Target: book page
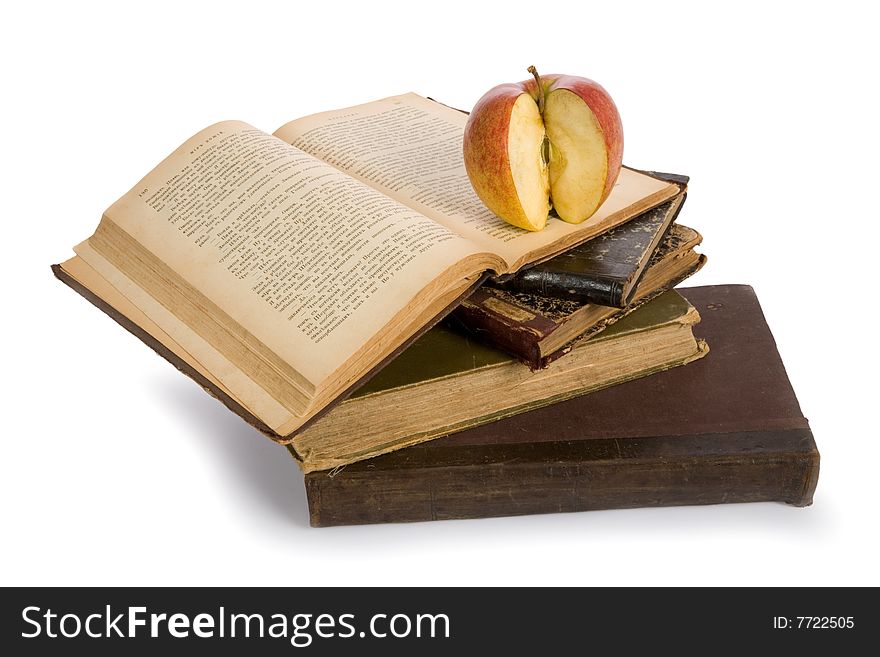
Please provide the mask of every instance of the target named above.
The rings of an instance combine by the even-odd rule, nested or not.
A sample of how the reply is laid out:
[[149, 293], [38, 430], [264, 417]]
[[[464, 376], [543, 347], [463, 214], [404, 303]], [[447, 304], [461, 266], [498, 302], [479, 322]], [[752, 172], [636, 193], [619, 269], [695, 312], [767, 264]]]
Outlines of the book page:
[[467, 115], [415, 94], [406, 94], [350, 108], [318, 114], [289, 122], [274, 133], [279, 138], [366, 182], [382, 192], [430, 217], [503, 258], [512, 270], [527, 261], [552, 255], [555, 247], [567, 247], [601, 233], [628, 218], [620, 213], [635, 201], [648, 200], [645, 209], [674, 195], [678, 188], [664, 182], [624, 169], [610, 197], [590, 219], [576, 226], [552, 217], [543, 231], [531, 232], [508, 225], [487, 209], [474, 192], [464, 166], [462, 144]]
[[[426, 217], [270, 135], [241, 122], [226, 122], [214, 125], [192, 137], [106, 212], [106, 218], [205, 298], [207, 303], [241, 327], [241, 340], [246, 343], [251, 337], [301, 374], [303, 389], [318, 386], [361, 348], [427, 286], [453, 265], [480, 251], [475, 245]], [[115, 266], [125, 269], [128, 259], [117, 254]], [[90, 243], [100, 250], [101, 228]]]

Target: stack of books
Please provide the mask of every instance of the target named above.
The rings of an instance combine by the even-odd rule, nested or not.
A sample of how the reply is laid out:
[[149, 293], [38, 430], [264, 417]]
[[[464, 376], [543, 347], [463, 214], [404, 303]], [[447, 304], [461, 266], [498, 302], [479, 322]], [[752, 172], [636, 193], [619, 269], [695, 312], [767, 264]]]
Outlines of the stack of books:
[[75, 248], [76, 256], [52, 268], [57, 275], [264, 434], [286, 446], [304, 471], [313, 525], [461, 518], [606, 508], [767, 500], [809, 505], [818, 475], [818, 453], [751, 288], [736, 285], [672, 290], [704, 265], [699, 232], [676, 221], [687, 197], [688, 177], [624, 168], [612, 194], [594, 216], [578, 226], [555, 220], [537, 234], [503, 224], [475, 198], [460, 158], [464, 115], [413, 93], [289, 122], [271, 135], [239, 121], [214, 124], [188, 140], [106, 211], [94, 235]]

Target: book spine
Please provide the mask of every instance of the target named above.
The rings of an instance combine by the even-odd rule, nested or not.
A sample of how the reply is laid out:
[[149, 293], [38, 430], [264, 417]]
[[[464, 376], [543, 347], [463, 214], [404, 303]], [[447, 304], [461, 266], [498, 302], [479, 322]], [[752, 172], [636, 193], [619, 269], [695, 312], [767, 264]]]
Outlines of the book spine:
[[556, 298], [583, 303], [593, 303], [605, 306], [620, 307], [624, 306], [623, 292], [626, 282], [616, 279], [592, 277], [566, 272], [539, 268], [524, 271], [508, 281], [492, 285], [509, 291]]
[[557, 324], [525, 308], [499, 298], [484, 288], [476, 291], [449, 315], [449, 323], [484, 343], [491, 345], [515, 356], [534, 370], [542, 366], [539, 342], [559, 327]]
[[[593, 456], [560, 457], [525, 460], [507, 452], [507, 458], [490, 463], [473, 462], [473, 454], [458, 464], [390, 469], [385, 468], [342, 470], [331, 477], [327, 472], [314, 472], [304, 476], [312, 527], [343, 525], [476, 518], [609, 509], [774, 501], [801, 507], [811, 504], [819, 473], [819, 454], [808, 428], [778, 432], [756, 432], [748, 435], [751, 442], [799, 444], [797, 448], [759, 449], [737, 453], [709, 449], [707, 440], [701, 450], [692, 439], [691, 448], [673, 458], [666, 454], [677, 439], [650, 438], [584, 441]], [[639, 444], [659, 442], [659, 449], [639, 455]], [[543, 448], [532, 443], [525, 452], [540, 452]], [[736, 444], [742, 437], [731, 434], [731, 442]], [[713, 435], [713, 444], [725, 437]]]
[[644, 170], [624, 165], [624, 167], [661, 180], [678, 184], [684, 188], [688, 186], [690, 179], [689, 175], [648, 170]]
[[707, 260], [706, 255], [700, 255], [696, 263], [690, 268], [661, 287], [644, 295], [595, 324], [584, 327], [581, 334], [563, 347], [549, 354], [541, 355], [540, 342], [560, 326], [544, 317], [536, 316], [523, 306], [515, 306], [496, 298], [484, 289], [478, 290], [447, 318], [448, 323], [483, 343], [499, 349], [516, 357], [534, 371], [547, 367], [550, 363], [571, 351], [575, 343], [597, 333], [666, 291], [673, 288], [700, 270]]
[[576, 343], [589, 338], [605, 329], [667, 291], [673, 288], [694, 274], [702, 268], [707, 259], [705, 255], [700, 255], [696, 263], [680, 276], [673, 279], [656, 290], [643, 296], [593, 325], [587, 328], [577, 337], [569, 343], [558, 350], [539, 358], [537, 367], [529, 365], [533, 370], [547, 367], [552, 362], [571, 351]]

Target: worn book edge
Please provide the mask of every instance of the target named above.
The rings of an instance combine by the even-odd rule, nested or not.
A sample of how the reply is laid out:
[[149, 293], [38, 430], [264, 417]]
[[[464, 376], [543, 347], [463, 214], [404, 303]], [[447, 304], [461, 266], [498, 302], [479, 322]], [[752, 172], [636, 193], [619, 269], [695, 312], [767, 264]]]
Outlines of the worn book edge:
[[[251, 426], [274, 441], [289, 446], [297, 435], [349, 396], [423, 334], [439, 322], [485, 281], [488, 273], [479, 278], [463, 295], [450, 304], [430, 322], [425, 325], [385, 359], [378, 363], [365, 375], [331, 403], [311, 418], [294, 432], [285, 436], [281, 436], [271, 430], [268, 426], [193, 367], [178, 353], [99, 296], [65, 270], [62, 263], [52, 265], [51, 269], [56, 278], [79, 294], [140, 340], [181, 372], [193, 380], [208, 393]], [[299, 458], [293, 449], [294, 457]]]
[[546, 367], [549, 363], [570, 352], [573, 347], [582, 341], [589, 339], [648, 303], [686, 280], [701, 270], [707, 261], [707, 255], [700, 254], [694, 265], [656, 290], [651, 292], [637, 299], [626, 307], [621, 309], [609, 316], [598, 321], [562, 348], [541, 358], [540, 367]]
[[682, 282], [696, 273], [706, 264], [707, 257], [700, 253], [695, 263], [680, 274], [622, 309], [609, 309], [610, 314], [585, 328], [568, 343], [549, 353], [543, 353], [541, 336], [545, 337], [558, 329], [561, 324], [523, 308], [524, 315], [529, 317], [528, 326], [520, 327], [512, 326], [510, 315], [519, 308], [511, 303], [499, 301], [505, 311], [491, 314], [486, 309], [492, 301], [477, 303], [467, 300], [451, 313], [447, 321], [474, 338], [514, 356], [534, 371], [542, 369], [569, 352], [578, 343], [593, 336]]
[[[577, 512], [590, 510], [774, 501], [801, 508], [812, 504], [819, 474], [819, 455], [809, 428], [771, 431], [737, 432], [697, 436], [690, 440], [677, 436], [644, 438], [619, 438], [542, 444], [542, 457], [536, 460], [532, 444], [471, 447], [445, 459], [440, 448], [419, 455], [420, 447], [409, 448], [410, 465], [402, 469], [384, 468], [381, 459], [354, 464], [340, 473], [314, 472], [304, 475], [312, 527], [359, 524], [481, 518], [555, 512]], [[693, 448], [679, 459], [663, 452], [668, 446], [681, 453], [685, 442]], [[749, 480], [750, 486], [731, 487], [730, 481]], [[372, 499], [371, 505], [360, 504], [356, 499]], [[405, 504], [399, 491], [407, 490]], [[671, 458], [677, 467], [668, 467]]]
[[[651, 375], [690, 363], [704, 357], [710, 350], [705, 340], [696, 340], [696, 350], [687, 357], [667, 362], [657, 366], [639, 371], [637, 374], [620, 376], [595, 386], [548, 397], [538, 402], [532, 402], [525, 407], [521, 406], [510, 408], [472, 420], [445, 427], [441, 430], [414, 434], [406, 440], [389, 443], [369, 452], [369, 456], [364, 453], [354, 452], [347, 455], [345, 462], [335, 459], [316, 459], [302, 463], [303, 472], [308, 473], [322, 471], [338, 472], [351, 464], [349, 457], [355, 462], [401, 449], [407, 448], [444, 436], [516, 415], [526, 411], [545, 406]], [[287, 445], [292, 455], [296, 456], [291, 445]]]
[[[649, 367], [608, 379], [597, 384], [582, 387], [513, 406], [490, 413], [438, 428], [414, 433], [404, 438], [399, 438], [384, 444], [374, 445], [368, 453], [355, 451], [340, 455], [328, 456], [321, 454], [299, 454], [291, 450], [291, 454], [298, 456], [304, 472], [339, 469], [345, 467], [350, 463], [395, 451], [467, 429], [480, 426], [525, 412], [643, 377], [687, 364], [704, 357], [709, 351], [709, 345], [703, 340], [694, 338], [694, 350], [684, 357], [677, 358]], [[692, 326], [699, 322], [700, 317], [694, 306], [690, 306], [686, 313], [667, 323], [671, 325]]]

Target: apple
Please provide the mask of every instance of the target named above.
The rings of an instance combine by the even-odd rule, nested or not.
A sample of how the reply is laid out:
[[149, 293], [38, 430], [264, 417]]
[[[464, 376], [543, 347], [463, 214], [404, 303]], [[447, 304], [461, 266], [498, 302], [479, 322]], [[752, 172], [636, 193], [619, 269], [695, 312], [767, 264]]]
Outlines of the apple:
[[534, 78], [518, 83], [502, 84], [488, 91], [474, 106], [464, 130], [463, 152], [466, 169], [475, 192], [489, 209], [510, 224], [532, 231], [541, 230], [546, 224], [551, 206], [565, 222], [580, 223], [593, 215], [610, 193], [619, 174], [623, 151], [623, 133], [619, 113], [609, 94], [597, 82], [581, 77], [562, 75], [539, 75], [533, 66], [528, 68]]

